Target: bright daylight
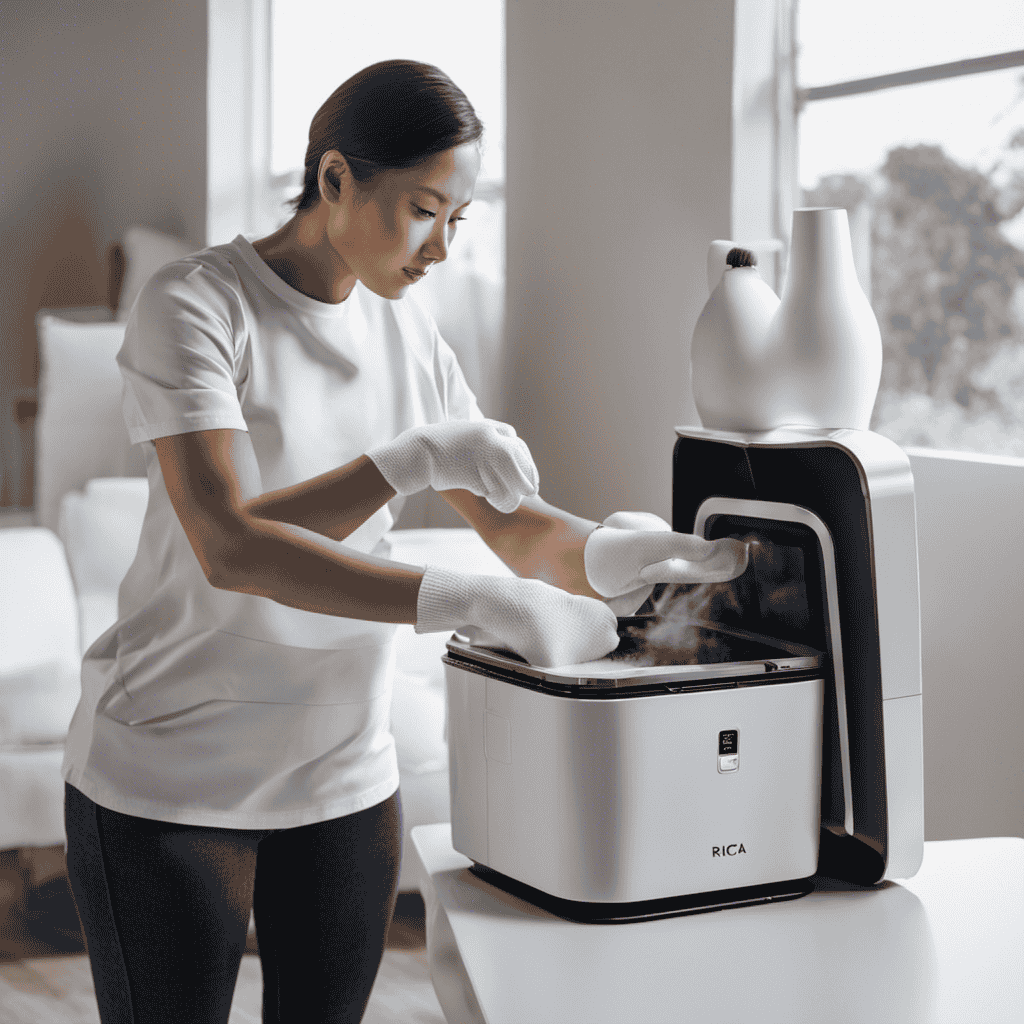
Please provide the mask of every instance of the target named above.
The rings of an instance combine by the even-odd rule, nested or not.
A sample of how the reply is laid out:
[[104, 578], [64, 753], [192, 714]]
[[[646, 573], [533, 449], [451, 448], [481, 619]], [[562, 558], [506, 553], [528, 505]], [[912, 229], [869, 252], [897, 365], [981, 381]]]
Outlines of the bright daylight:
[[[807, 103], [799, 122], [799, 178], [806, 204], [846, 206], [858, 235], [867, 288], [882, 332], [885, 361], [872, 427], [902, 444], [1024, 457], [1024, 71], [1018, 67]], [[978, 3], [865, 0], [852, 20], [828, 0], [798, 0], [799, 84], [812, 87], [1024, 48], [1024, 18], [1015, 0], [982, 0]]]

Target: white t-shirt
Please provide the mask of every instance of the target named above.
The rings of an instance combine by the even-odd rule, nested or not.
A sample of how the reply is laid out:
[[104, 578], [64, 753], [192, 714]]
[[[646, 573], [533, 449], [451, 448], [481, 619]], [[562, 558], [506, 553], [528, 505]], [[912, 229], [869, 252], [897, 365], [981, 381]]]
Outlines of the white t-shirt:
[[[280, 489], [339, 467], [415, 424], [484, 418], [454, 356], [432, 319], [412, 297], [384, 300], [358, 283], [343, 303], [321, 303], [293, 289], [269, 269], [244, 236], [164, 266], [143, 288], [130, 316], [117, 360], [124, 380], [123, 410], [131, 442], [144, 444], [150, 494], [137, 555], [119, 590], [118, 622], [94, 642], [83, 658], [82, 695], [70, 727], [62, 775], [101, 806], [150, 819], [238, 828], [285, 828], [354, 813], [388, 798], [399, 786], [398, 768], [389, 725], [395, 625], [304, 612], [266, 598], [216, 589], [208, 583], [168, 497], [152, 438], [192, 431], [231, 427], [249, 431], [265, 491]], [[386, 505], [342, 543], [309, 532], [322, 547], [388, 556], [383, 536], [394, 521]]]

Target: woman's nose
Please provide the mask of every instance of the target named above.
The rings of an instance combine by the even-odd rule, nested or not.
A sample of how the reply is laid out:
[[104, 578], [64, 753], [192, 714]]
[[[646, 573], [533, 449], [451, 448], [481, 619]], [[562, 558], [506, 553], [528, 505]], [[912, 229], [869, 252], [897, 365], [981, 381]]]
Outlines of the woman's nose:
[[436, 224], [428, 239], [425, 250], [430, 253], [432, 259], [436, 262], [444, 261], [447, 257], [448, 253], [447, 223], [441, 222]]

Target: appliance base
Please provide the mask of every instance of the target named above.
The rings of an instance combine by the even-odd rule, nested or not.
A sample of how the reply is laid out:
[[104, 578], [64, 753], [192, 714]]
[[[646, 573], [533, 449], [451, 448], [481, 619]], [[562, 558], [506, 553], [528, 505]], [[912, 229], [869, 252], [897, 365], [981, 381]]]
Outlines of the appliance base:
[[508, 893], [564, 919], [584, 924], [607, 924], [626, 923], [711, 912], [726, 909], [797, 899], [813, 891], [813, 877], [783, 882], [626, 903], [594, 903], [564, 899], [553, 896], [478, 863], [474, 862], [469, 870], [480, 879]]

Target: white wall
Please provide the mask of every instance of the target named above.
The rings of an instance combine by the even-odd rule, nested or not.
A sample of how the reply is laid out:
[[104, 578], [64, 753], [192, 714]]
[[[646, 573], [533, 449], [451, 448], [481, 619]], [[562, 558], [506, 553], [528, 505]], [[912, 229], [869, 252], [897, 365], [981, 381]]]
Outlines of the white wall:
[[705, 249], [712, 239], [730, 237], [732, 14], [731, 3], [576, 0], [507, 0], [507, 415], [535, 454], [544, 498], [577, 514], [600, 520], [617, 509], [643, 509], [669, 518], [671, 454], [675, 424], [698, 422], [689, 387], [688, 352], [693, 325], [706, 299]]
[[1021, 509], [1024, 504], [1024, 461], [913, 449], [909, 452], [915, 480], [921, 596], [926, 840], [993, 836], [1024, 836], [1024, 534], [1021, 528]]
[[[0, 144], [0, 420], [5, 464], [18, 447], [9, 415], [12, 395], [32, 392], [38, 373], [33, 316], [39, 307], [102, 304], [106, 301], [106, 249], [129, 225], [140, 222], [202, 245], [205, 236], [206, 0], [161, 0], [127, 4], [120, 0], [18, 0], [3, 4], [0, 33], [3, 63]], [[0, 504], [31, 504], [31, 451], [22, 454], [26, 471], [15, 480], [6, 472]]]

